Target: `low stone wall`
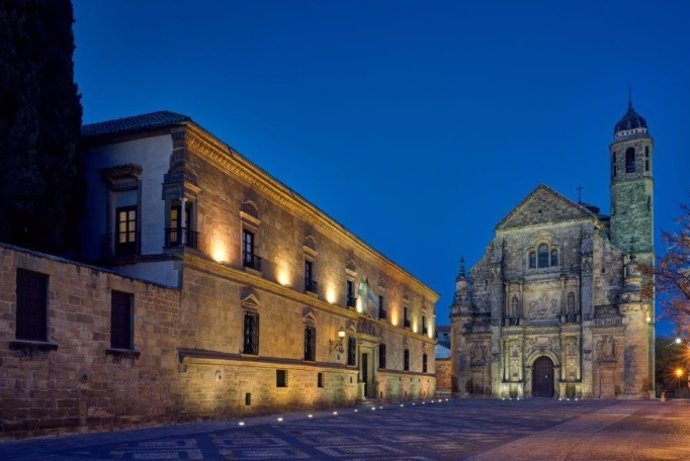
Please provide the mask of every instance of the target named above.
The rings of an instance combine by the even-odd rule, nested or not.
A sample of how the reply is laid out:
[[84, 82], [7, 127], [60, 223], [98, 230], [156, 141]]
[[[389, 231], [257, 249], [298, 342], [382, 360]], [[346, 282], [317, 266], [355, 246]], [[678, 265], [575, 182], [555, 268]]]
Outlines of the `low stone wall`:
[[[0, 436], [22, 436], [66, 431], [103, 429], [177, 419], [179, 394], [176, 345], [179, 334], [180, 291], [128, 278], [91, 267], [3, 245], [0, 249], [0, 403]], [[47, 342], [16, 341], [16, 293], [17, 267], [48, 275]], [[134, 294], [134, 352], [126, 354], [109, 352], [110, 338], [111, 289]]]

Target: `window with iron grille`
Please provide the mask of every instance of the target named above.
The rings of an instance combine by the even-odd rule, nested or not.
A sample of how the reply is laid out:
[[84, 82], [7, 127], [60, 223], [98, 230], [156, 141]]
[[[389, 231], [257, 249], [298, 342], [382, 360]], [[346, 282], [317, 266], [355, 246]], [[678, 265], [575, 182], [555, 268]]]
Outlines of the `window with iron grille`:
[[125, 207], [118, 207], [116, 210], [117, 230], [116, 237], [116, 255], [134, 255], [137, 251], [137, 211], [136, 206], [127, 206]]
[[422, 371], [423, 373], [427, 373], [427, 355], [425, 352], [422, 357]]
[[404, 352], [404, 371], [409, 371], [409, 349], [405, 349]]
[[304, 333], [304, 361], [315, 361], [315, 348], [316, 344], [315, 337], [315, 327], [311, 326], [306, 326]]
[[287, 370], [278, 369], [277, 371], [276, 369], [276, 387], [287, 387]]
[[111, 295], [111, 348], [116, 349], [133, 349], [133, 294], [112, 290]]
[[379, 347], [379, 368], [381, 369], [385, 369], [386, 367], [386, 345], [384, 344], [380, 344]]
[[347, 364], [350, 366], [355, 366], [356, 364], [356, 338], [351, 336], [349, 337], [348, 338], [348, 347]]
[[16, 338], [26, 340], [47, 341], [47, 299], [48, 277], [47, 275], [23, 269], [17, 269], [16, 278]]
[[259, 350], [259, 314], [254, 311], [245, 311], [244, 316], [243, 343], [243, 353], [257, 355]]

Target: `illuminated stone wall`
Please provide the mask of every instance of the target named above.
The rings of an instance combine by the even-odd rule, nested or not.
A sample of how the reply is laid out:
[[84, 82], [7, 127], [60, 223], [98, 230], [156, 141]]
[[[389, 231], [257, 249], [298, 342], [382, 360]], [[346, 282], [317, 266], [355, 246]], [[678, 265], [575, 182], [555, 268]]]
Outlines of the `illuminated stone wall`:
[[[179, 387], [176, 347], [180, 329], [180, 291], [127, 278], [92, 267], [2, 245], [0, 249], [0, 403], [0, 436], [20, 436], [81, 429], [102, 430], [116, 427], [177, 420]], [[48, 334], [46, 343], [16, 341], [16, 275], [17, 267], [48, 275]], [[110, 346], [110, 318], [112, 289], [134, 294], [134, 348], [139, 354], [107, 353]]]
[[[435, 393], [434, 331], [436, 294], [354, 237], [314, 207], [233, 152], [228, 152], [203, 130], [187, 127], [176, 138], [185, 149], [186, 173], [194, 178], [196, 220], [200, 236], [199, 251], [184, 251], [182, 348], [189, 349], [191, 355], [181, 359], [185, 410], [191, 413], [220, 414], [351, 404], [364, 396], [362, 354], [367, 354], [368, 372], [367, 397], [393, 400], [427, 397]], [[260, 320], [258, 355], [242, 354], [244, 311], [258, 312]], [[261, 258], [261, 267], [243, 267], [241, 237], [245, 228], [255, 235], [255, 254]], [[304, 326], [316, 327], [316, 360], [304, 361]], [[309, 292], [305, 290], [305, 259], [312, 262], [317, 287]], [[288, 370], [288, 390], [276, 387], [276, 369]], [[346, 280], [350, 280], [359, 299], [354, 306], [347, 306]], [[357, 340], [354, 366], [347, 363], [347, 344], [349, 337]], [[370, 299], [368, 309], [363, 309], [359, 287], [366, 280]], [[345, 330], [344, 351], [333, 350], [339, 329]], [[386, 345], [386, 369], [380, 367], [378, 347]], [[379, 319], [378, 295], [384, 296], [385, 318]], [[409, 371], [404, 371], [404, 349], [409, 351]], [[223, 400], [210, 398], [223, 388]], [[319, 372], [323, 377], [323, 389], [316, 386]], [[408, 308], [408, 328], [404, 324], [404, 308]], [[423, 368], [423, 354], [427, 356], [426, 372]], [[217, 380], [208, 378], [218, 375], [225, 377]]]
[[[640, 299], [641, 276], [636, 268], [637, 259], [625, 254], [609, 240], [608, 221], [584, 206], [571, 201], [545, 186], [539, 186], [497, 226], [496, 234], [483, 257], [473, 268], [470, 277], [461, 272], [451, 315], [453, 326], [453, 391], [459, 395], [489, 394], [498, 397], [527, 397], [549, 391], [534, 373], [535, 361], [546, 356], [554, 367], [546, 373], [555, 398], [647, 398], [651, 384], [650, 339], [653, 335], [652, 306]], [[541, 245], [548, 249], [547, 262], [530, 264], [530, 255], [536, 256]]]

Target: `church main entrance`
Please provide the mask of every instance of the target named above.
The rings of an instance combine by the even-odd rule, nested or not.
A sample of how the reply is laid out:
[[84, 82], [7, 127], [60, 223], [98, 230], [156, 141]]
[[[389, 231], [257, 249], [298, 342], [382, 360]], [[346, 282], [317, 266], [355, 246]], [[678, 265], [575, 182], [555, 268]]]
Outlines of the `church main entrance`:
[[553, 398], [554, 394], [554, 366], [552, 360], [546, 356], [542, 356], [535, 360], [532, 369], [532, 384], [533, 388], [532, 393], [533, 397], [544, 397]]

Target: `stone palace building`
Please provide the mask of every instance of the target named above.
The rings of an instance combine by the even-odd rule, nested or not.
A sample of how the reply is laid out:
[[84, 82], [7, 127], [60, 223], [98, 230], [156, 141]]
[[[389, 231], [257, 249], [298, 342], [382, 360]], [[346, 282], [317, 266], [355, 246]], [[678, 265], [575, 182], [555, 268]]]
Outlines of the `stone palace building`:
[[452, 333], [452, 387], [455, 394], [463, 396], [590, 398], [644, 398], [649, 396], [654, 384], [654, 304], [641, 298], [641, 276], [636, 264], [654, 261], [653, 229], [653, 142], [644, 119], [637, 114], [630, 103], [626, 115], [615, 125], [614, 138], [609, 148], [611, 216], [604, 215], [594, 206], [573, 201], [541, 184], [510, 212], [495, 228], [495, 235], [482, 258], [472, 269], [469, 278], [462, 266], [456, 281], [456, 292], [451, 311]]
[[435, 304], [439, 296], [415, 277], [376, 251], [305, 199], [182, 114], [159, 112], [83, 126], [88, 197], [79, 263], [0, 244], [0, 431], [17, 435], [83, 428], [96, 428], [352, 404], [361, 399], [417, 399], [435, 395]]

